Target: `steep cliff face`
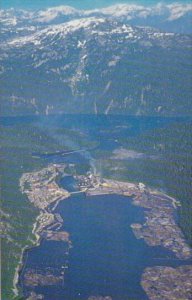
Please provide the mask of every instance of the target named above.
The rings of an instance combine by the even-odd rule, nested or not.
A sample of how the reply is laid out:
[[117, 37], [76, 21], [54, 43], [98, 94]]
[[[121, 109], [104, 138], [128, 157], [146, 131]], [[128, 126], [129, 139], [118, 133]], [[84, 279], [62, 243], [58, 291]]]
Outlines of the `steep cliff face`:
[[[1, 49], [1, 70], [2, 96], [1, 115], [66, 113], [119, 114], [148, 115], [192, 115], [192, 110], [190, 101], [191, 95], [191, 75], [189, 62], [191, 58], [191, 36], [170, 32], [162, 31], [146, 26], [134, 26], [130, 23], [143, 24], [143, 19], [147, 25], [151, 19], [151, 26], [154, 16], [151, 11], [138, 6], [131, 8], [121, 6], [95, 11], [80, 11], [67, 7], [54, 8], [36, 12], [10, 10], [1, 12], [2, 20], [2, 35], [0, 43]], [[189, 7], [184, 11], [177, 9], [167, 10], [160, 8], [159, 13], [164, 25], [169, 21], [172, 25], [177, 20], [185, 17], [186, 23], [188, 19]], [[164, 21], [163, 16], [168, 16]]]

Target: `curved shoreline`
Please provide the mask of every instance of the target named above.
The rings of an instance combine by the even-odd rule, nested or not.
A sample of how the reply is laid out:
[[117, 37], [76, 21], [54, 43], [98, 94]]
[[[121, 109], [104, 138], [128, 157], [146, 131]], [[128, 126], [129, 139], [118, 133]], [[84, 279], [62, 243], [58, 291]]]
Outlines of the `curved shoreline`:
[[32, 249], [34, 247], [38, 246], [40, 243], [40, 234], [39, 236], [36, 232], [37, 224], [37, 220], [38, 216], [37, 215], [35, 223], [33, 224], [33, 228], [32, 233], [36, 239], [37, 240], [32, 241], [32, 245], [27, 245], [22, 248], [21, 251], [20, 259], [18, 265], [15, 269], [15, 273], [13, 281], [13, 288], [12, 290], [14, 294], [14, 298], [18, 296], [19, 296], [18, 281], [19, 283], [19, 275], [23, 267], [23, 259], [25, 251]]
[[[55, 164], [36, 172], [28, 173], [24, 173], [20, 179], [20, 189], [23, 194], [26, 194], [29, 200], [34, 206], [38, 208], [40, 212], [36, 218], [35, 222], [33, 226], [32, 234], [34, 235], [35, 239], [32, 246], [25, 245], [22, 249], [21, 254], [18, 266], [16, 267], [13, 282], [13, 292], [15, 297], [19, 295], [19, 291], [18, 286], [20, 273], [23, 267], [23, 258], [25, 251], [36, 247], [40, 244], [42, 237], [42, 233], [44, 229], [49, 228], [49, 226], [58, 224], [58, 219], [59, 218], [55, 217], [54, 211], [60, 201], [64, 200], [70, 196], [69, 192], [59, 187], [57, 180], [61, 174], [63, 174], [66, 165], [57, 165]], [[48, 196], [47, 200], [42, 204], [42, 189], [45, 197]], [[35, 197], [37, 192], [38, 189], [41, 197]], [[54, 207], [49, 211], [49, 206], [54, 203]], [[52, 188], [45, 189], [50, 184], [52, 184]], [[29, 185], [29, 189], [26, 189], [25, 185]], [[46, 178], [47, 173], [49, 173], [49, 177]], [[52, 193], [49, 198], [49, 192]], [[56, 196], [56, 194], [60, 194]]]
[[84, 189], [87, 184], [87, 188], [86, 195], [117, 194], [127, 196], [133, 196], [133, 205], [143, 207], [146, 221], [144, 224], [132, 224], [132, 229], [137, 239], [144, 239], [149, 246], [162, 246], [173, 252], [178, 259], [190, 259], [192, 256], [192, 250], [186, 242], [185, 238], [181, 230], [177, 224], [174, 215], [177, 208], [181, 204], [176, 199], [154, 189], [149, 188], [142, 183], [135, 183], [123, 182], [106, 179], [101, 180], [99, 177], [93, 176], [92, 174], [87, 177], [83, 176], [79, 176], [78, 178], [80, 182], [80, 188]]
[[[75, 176], [79, 183], [79, 192], [83, 192], [87, 195], [117, 194], [129, 197], [132, 196], [133, 200], [132, 204], [144, 208], [146, 222], [143, 224], [132, 224], [131, 227], [137, 239], [144, 239], [149, 246], [162, 246], [172, 251], [179, 259], [183, 260], [191, 258], [192, 254], [190, 247], [186, 243], [183, 235], [180, 229], [174, 220], [174, 213], [176, 209], [180, 204], [177, 200], [156, 190], [153, 190], [147, 187], [142, 183], [135, 183], [123, 182], [106, 179], [102, 179], [98, 176], [89, 173], [85, 176]], [[61, 226], [63, 220], [53, 212], [60, 201], [64, 200], [73, 194], [60, 187], [57, 181], [58, 177], [64, 174], [65, 165], [57, 165], [53, 164], [37, 172], [23, 174], [20, 181], [21, 192], [26, 194], [31, 203], [40, 210], [40, 214], [38, 215], [34, 224], [32, 233], [36, 236], [33, 247], [35, 247], [40, 243], [41, 239], [48, 236], [53, 239], [68, 241], [70, 247], [70, 241], [63, 231], [63, 236], [58, 236], [58, 233], [50, 230], [53, 226]], [[25, 251], [31, 248], [27, 246], [22, 250], [21, 260], [15, 272], [14, 283], [15, 293], [19, 292], [17, 288], [19, 277], [19, 273], [22, 269], [22, 259]], [[49, 209], [52, 204], [53, 208]]]

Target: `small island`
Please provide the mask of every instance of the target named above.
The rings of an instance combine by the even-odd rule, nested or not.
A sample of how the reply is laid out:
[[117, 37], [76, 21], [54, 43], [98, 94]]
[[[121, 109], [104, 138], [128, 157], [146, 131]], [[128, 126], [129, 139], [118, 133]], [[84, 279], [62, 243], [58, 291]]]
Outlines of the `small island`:
[[30, 269], [25, 275], [24, 277], [24, 281], [25, 285], [30, 287], [39, 286], [47, 286], [51, 285], [62, 284], [63, 280], [63, 276], [57, 276], [52, 274], [48, 271], [44, 274], [41, 273], [36, 270], [34, 270]]

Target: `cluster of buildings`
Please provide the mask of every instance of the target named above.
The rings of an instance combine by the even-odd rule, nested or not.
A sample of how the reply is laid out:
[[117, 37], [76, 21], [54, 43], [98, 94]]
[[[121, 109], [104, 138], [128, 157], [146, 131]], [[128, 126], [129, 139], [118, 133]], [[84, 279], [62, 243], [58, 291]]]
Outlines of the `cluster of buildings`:
[[80, 189], [81, 190], [85, 190], [94, 189], [98, 186], [100, 185], [101, 181], [101, 179], [99, 175], [95, 175], [90, 172], [89, 172], [85, 175], [74, 176], [76, 177], [74, 178], [78, 181], [78, 185]]
[[36, 207], [42, 210], [44, 210], [52, 203], [57, 202], [66, 198], [70, 195], [67, 191], [59, 187], [59, 186], [56, 181], [60, 174], [60, 171], [59, 166], [55, 165], [51, 165], [43, 169], [38, 172], [26, 173], [21, 177], [20, 182], [21, 191], [26, 194], [31, 203]]

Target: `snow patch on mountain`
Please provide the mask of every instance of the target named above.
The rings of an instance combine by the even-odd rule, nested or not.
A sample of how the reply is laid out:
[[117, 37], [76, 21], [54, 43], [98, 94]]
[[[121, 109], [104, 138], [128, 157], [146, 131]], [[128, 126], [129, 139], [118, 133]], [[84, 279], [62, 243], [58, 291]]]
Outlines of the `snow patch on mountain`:
[[169, 4], [158, 3], [157, 5], [153, 6], [145, 6], [130, 4], [120, 4], [111, 6], [97, 11], [102, 13], [105, 15], [116, 17], [127, 17], [128, 19], [139, 18], [146, 18], [152, 16], [168, 16], [168, 20], [172, 21], [178, 19], [182, 17], [186, 14], [190, 12], [192, 12], [192, 4], [188, 4], [178, 3]]
[[131, 16], [134, 17], [139, 11], [139, 13], [145, 11], [145, 12], [149, 12], [150, 10], [149, 8], [138, 5], [137, 5], [117, 4], [119, 5], [115, 5], [98, 10], [98, 12], [99, 12], [105, 15], [116, 17], [128, 16], [131, 17]]
[[182, 17], [186, 14], [192, 12], [192, 4], [188, 4], [182, 5], [178, 3], [173, 4], [167, 5], [168, 8], [170, 12], [170, 14], [168, 18], [169, 21], [173, 21]]
[[1, 22], [7, 23], [7, 24], [12, 22], [14, 26], [18, 21], [22, 20], [44, 23], [50, 23], [58, 18], [63, 16], [67, 16], [73, 18], [78, 18], [96, 16], [105, 16], [109, 17], [118, 18], [122, 17], [128, 20], [137, 19], [144, 19], [149, 17], [162, 16], [163, 20], [174, 21], [181, 18], [187, 14], [192, 13], [192, 5], [189, 1], [189, 3], [176, 2], [171, 4], [159, 3], [152, 6], [146, 6], [134, 4], [117, 4], [107, 7], [99, 9], [89, 10], [79, 10], [74, 8], [70, 6], [63, 6], [51, 7], [46, 9], [35, 11], [20, 10], [14, 9], [0, 10], [0, 14]]
[[79, 14], [79, 11], [72, 7], [68, 6], [57, 6], [59, 7], [54, 7], [46, 9], [47, 10], [42, 10], [38, 12], [36, 20], [39, 22], [45, 23], [46, 22], [48, 23], [53, 20], [59, 16], [70, 16], [70, 15], [74, 16]]
[[159, 3], [153, 6], [146, 6], [134, 4], [117, 4], [107, 7], [99, 9], [89, 10], [78, 10], [72, 7], [68, 6], [61, 6], [49, 8], [45, 10], [40, 10], [36, 15], [36, 20], [42, 22], [48, 22], [52, 21], [60, 16], [86, 17], [102, 15], [110, 17], [114, 17], [117, 18], [121, 17], [125, 17], [129, 20], [137, 18], [144, 18], [157, 16], [161, 16], [170, 21], [176, 20], [182, 17], [186, 14], [192, 12], [192, 4], [177, 3], [169, 4]]
[[92, 18], [77, 19], [64, 23], [57, 25], [52, 26], [48, 26], [44, 29], [40, 30], [35, 33], [31, 35], [17, 38], [10, 41], [7, 44], [11, 46], [21, 47], [26, 44], [31, 43], [35, 45], [40, 45], [44, 38], [57, 35], [58, 34], [62, 36], [63, 37], [70, 33], [72, 33], [80, 29], [87, 30], [91, 28], [94, 29], [100, 24], [105, 22], [105, 19], [101, 18], [91, 17]]

